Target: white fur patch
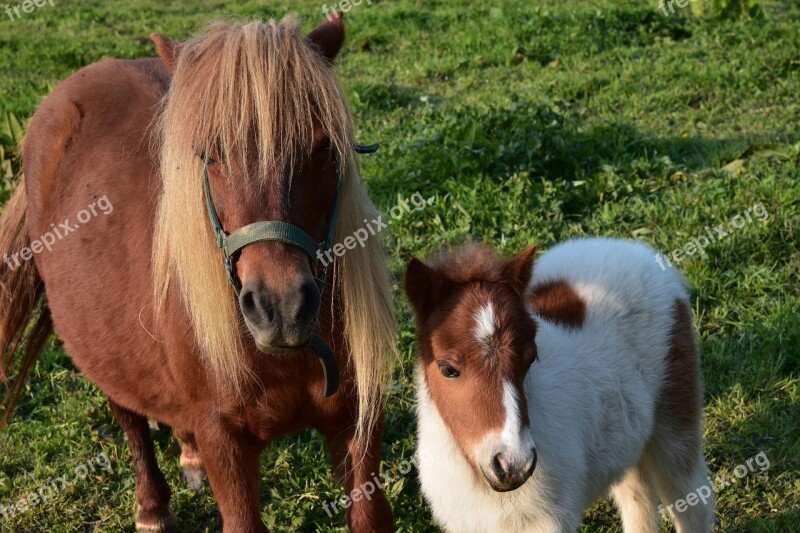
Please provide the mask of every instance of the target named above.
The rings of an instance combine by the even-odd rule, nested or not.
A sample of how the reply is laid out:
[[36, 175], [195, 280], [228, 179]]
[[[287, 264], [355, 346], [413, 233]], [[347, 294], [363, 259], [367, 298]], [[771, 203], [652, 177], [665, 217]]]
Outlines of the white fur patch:
[[473, 330], [477, 340], [483, 344], [489, 344], [493, 336], [495, 335], [497, 326], [496, 325], [494, 309], [492, 303], [490, 302], [479, 308], [475, 316], [476, 326]]

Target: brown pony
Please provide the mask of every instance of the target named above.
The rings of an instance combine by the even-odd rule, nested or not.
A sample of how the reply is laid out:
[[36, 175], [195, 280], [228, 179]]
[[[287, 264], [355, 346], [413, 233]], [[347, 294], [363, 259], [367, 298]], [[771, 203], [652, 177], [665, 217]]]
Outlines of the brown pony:
[[[147, 417], [172, 426], [182, 444], [181, 462], [190, 485], [197, 487], [206, 472], [228, 532], [267, 531], [260, 517], [259, 454], [274, 438], [312, 426], [324, 435], [339, 476], [348, 491], [370, 479], [379, 466], [383, 388], [395, 358], [395, 324], [385, 257], [374, 239], [338, 258], [324, 284], [311, 254], [289, 240], [260, 240], [231, 255], [231, 285], [206, 204], [205, 171], [209, 198], [227, 234], [261, 221], [278, 221], [321, 243], [334, 223], [338, 242], [375, 213], [356, 172], [352, 117], [331, 69], [345, 36], [341, 17], [332, 17], [303, 38], [296, 19], [288, 16], [279, 22], [212, 23], [201, 36], [180, 43], [152, 35], [161, 59], [110, 60], [87, 66], [59, 85], [44, 101], [31, 120], [23, 146], [24, 180], [0, 218], [0, 252], [10, 259], [0, 273], [0, 378], [18, 367], [5, 401], [4, 424], [23, 386], [24, 377], [54, 329], [78, 368], [108, 396], [111, 410], [127, 435], [136, 468], [137, 531], [164, 531], [176, 525], [168, 506], [171, 492], [156, 462]], [[383, 494], [376, 494], [349, 507], [348, 522], [353, 531], [392, 531], [392, 512]], [[313, 350], [316, 338], [332, 348], [341, 379], [337, 394], [325, 397], [325, 373]]]

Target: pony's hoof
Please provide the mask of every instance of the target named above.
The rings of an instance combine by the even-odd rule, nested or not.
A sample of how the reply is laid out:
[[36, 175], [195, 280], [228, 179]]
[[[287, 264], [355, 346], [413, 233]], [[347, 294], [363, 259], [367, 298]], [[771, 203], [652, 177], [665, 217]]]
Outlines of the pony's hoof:
[[168, 509], [165, 514], [159, 515], [155, 513], [147, 513], [139, 512], [135, 521], [135, 528], [137, 533], [175, 533], [178, 531], [177, 526], [177, 519]]
[[193, 466], [183, 466], [183, 472], [186, 484], [188, 488], [196, 492], [201, 492], [204, 487], [204, 482], [206, 478], [206, 472], [201, 468]]
[[204, 487], [204, 482], [206, 475], [201, 458], [193, 441], [191, 445], [181, 441], [182, 445], [182, 452], [180, 458], [180, 465], [183, 471], [185, 481], [188, 488], [196, 492], [201, 492]]

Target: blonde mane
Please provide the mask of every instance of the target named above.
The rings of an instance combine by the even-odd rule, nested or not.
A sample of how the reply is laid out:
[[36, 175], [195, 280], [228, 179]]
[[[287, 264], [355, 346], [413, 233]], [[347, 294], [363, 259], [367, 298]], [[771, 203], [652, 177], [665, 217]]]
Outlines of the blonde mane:
[[[204, 203], [201, 152], [208, 151], [223, 155], [221, 165], [234, 159], [247, 162], [245, 174], [238, 174], [248, 187], [264, 188], [267, 176], [291, 175], [299, 146], [311, 146], [312, 119], [320, 122], [340, 158], [341, 202], [336, 241], [341, 241], [374, 216], [374, 209], [360, 181], [352, 148], [354, 139], [351, 114], [329, 64], [300, 33], [298, 20], [290, 15], [279, 22], [212, 23], [203, 34], [182, 44], [160, 120], [162, 190], [159, 198], [153, 254], [157, 313], [164, 309], [170, 287], [174, 282], [192, 323], [198, 346], [214, 376], [223, 384], [239, 391], [250, 373], [244, 361], [240, 312], [235, 292], [228, 283], [222, 259], [213, 235]], [[341, 257], [333, 270], [336, 294], [341, 296], [346, 341], [350, 351], [350, 371], [355, 374], [359, 405], [357, 438], [363, 441], [373, 428], [396, 357], [396, 323], [385, 256], [377, 238]]]

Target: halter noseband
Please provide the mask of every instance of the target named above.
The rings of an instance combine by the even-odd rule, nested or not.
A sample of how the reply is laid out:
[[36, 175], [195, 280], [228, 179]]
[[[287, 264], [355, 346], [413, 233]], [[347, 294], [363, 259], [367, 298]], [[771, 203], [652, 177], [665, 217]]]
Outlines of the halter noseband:
[[[206, 205], [210, 222], [219, 248], [223, 251], [225, 266], [229, 281], [238, 294], [243, 287], [235, 272], [234, 259], [241, 250], [254, 243], [268, 241], [277, 241], [293, 245], [303, 250], [310, 259], [316, 283], [322, 296], [326, 284], [328, 264], [324, 265], [321, 271], [317, 275], [320, 251], [326, 251], [332, 247], [337, 222], [340, 199], [339, 167], [337, 162], [337, 183], [325, 238], [322, 242], [318, 242], [301, 228], [283, 221], [261, 221], [250, 224], [231, 233], [227, 233], [222, 226], [211, 195], [207, 165], [203, 166], [203, 176]], [[325, 397], [331, 396], [338, 390], [339, 384], [338, 366], [332, 350], [325, 340], [315, 332], [310, 343], [310, 347], [320, 359], [325, 379]], [[375, 153], [380, 145], [363, 146], [356, 144], [353, 149], [359, 154]]]

